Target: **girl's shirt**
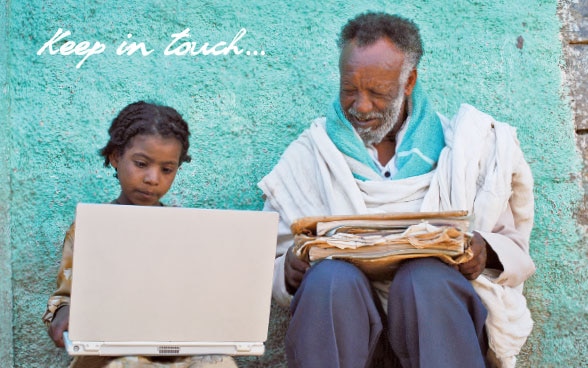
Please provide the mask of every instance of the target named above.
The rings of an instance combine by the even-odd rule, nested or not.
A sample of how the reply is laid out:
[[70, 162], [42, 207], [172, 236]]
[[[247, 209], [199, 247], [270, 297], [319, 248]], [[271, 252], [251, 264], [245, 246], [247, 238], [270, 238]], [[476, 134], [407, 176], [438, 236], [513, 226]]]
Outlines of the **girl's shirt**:
[[72, 267], [73, 259], [73, 246], [75, 231], [75, 223], [70, 226], [70, 227], [66, 233], [63, 245], [62, 258], [57, 277], [57, 290], [50, 296], [47, 304], [47, 308], [42, 318], [43, 321], [48, 328], [50, 325], [55, 313], [59, 308], [70, 304]]

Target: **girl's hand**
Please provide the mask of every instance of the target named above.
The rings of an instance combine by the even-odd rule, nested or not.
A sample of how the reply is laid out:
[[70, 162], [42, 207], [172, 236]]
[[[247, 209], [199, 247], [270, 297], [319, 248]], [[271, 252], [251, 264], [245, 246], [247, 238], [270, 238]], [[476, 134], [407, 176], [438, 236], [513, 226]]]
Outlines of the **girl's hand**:
[[54, 343], [57, 347], [64, 347], [63, 332], [68, 330], [69, 324], [69, 305], [61, 307], [56, 311], [53, 319], [48, 330], [48, 334]]

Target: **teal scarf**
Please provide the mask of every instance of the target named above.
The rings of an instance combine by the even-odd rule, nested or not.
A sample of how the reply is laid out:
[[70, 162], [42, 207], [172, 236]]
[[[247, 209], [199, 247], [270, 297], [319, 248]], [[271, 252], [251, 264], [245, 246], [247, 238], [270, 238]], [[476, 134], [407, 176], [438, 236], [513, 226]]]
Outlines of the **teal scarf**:
[[[396, 164], [398, 171], [392, 179], [396, 180], [424, 174], [432, 170], [436, 164], [442, 149], [445, 145], [443, 131], [440, 119], [432, 107], [425, 93], [417, 82], [411, 95], [412, 110], [408, 126], [401, 143], [396, 152]], [[355, 132], [354, 128], [344, 115], [339, 99], [337, 98], [332, 105], [332, 109], [327, 113], [326, 132], [339, 151], [370, 168], [380, 176], [380, 171], [369, 154], [362, 140]], [[354, 172], [355, 177], [361, 180], [368, 180]]]

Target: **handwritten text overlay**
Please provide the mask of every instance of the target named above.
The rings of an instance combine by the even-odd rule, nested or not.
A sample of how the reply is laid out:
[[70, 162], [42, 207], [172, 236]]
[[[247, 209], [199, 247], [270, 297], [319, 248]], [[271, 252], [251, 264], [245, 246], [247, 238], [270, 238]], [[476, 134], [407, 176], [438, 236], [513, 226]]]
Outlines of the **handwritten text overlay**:
[[[208, 56], [214, 56], [234, 54], [239, 55], [245, 53], [245, 55], [261, 56], [265, 56], [265, 51], [246, 51], [238, 45], [239, 41], [245, 36], [247, 32], [245, 28], [239, 30], [230, 42], [221, 41], [211, 45], [209, 42], [199, 43], [190, 40], [190, 28], [186, 28], [181, 33], [175, 33], [171, 35], [171, 40], [163, 51], [163, 56], [195, 56], [199, 55]], [[89, 57], [104, 53], [107, 48], [106, 44], [99, 41], [92, 42], [84, 40], [79, 42], [72, 41], [68, 37], [72, 35], [70, 31], [59, 28], [55, 34], [37, 51], [37, 55], [41, 55], [46, 52], [50, 55], [58, 55], [67, 56], [74, 55], [82, 57], [80, 61], [76, 64], [76, 68], [80, 68]], [[146, 57], [152, 54], [155, 50], [150, 48], [143, 42], [138, 42], [130, 41], [132, 34], [127, 34], [128, 41], [122, 41], [115, 51], [117, 55], [132, 55], [139, 52], [142, 57]]]

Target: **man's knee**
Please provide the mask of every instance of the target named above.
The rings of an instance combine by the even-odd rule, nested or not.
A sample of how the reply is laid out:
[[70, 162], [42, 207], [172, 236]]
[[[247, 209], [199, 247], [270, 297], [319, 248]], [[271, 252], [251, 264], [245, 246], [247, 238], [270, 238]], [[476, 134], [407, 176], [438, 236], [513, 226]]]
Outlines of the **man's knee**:
[[303, 281], [306, 282], [310, 282], [314, 284], [324, 284], [328, 285], [335, 282], [343, 284], [358, 282], [367, 282], [367, 279], [363, 273], [355, 266], [345, 261], [327, 259], [317, 263], [311, 267]]
[[426, 294], [430, 293], [432, 295], [439, 292], [443, 293], [446, 288], [453, 288], [457, 286], [460, 288], [473, 289], [467, 279], [461, 275], [458, 271], [436, 258], [430, 257], [410, 260], [402, 264], [399, 268], [390, 287], [390, 295], [398, 295], [407, 289], [417, 287]]
[[358, 268], [351, 264], [343, 261], [333, 260], [325, 260], [313, 265], [304, 278], [300, 290], [305, 294], [323, 294], [328, 293], [336, 298], [340, 297], [345, 298], [347, 294], [358, 288], [365, 288], [370, 289], [370, 284], [367, 278]]

